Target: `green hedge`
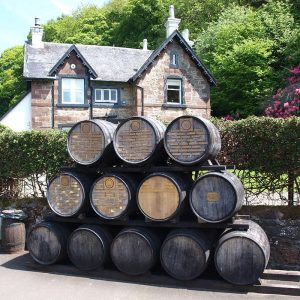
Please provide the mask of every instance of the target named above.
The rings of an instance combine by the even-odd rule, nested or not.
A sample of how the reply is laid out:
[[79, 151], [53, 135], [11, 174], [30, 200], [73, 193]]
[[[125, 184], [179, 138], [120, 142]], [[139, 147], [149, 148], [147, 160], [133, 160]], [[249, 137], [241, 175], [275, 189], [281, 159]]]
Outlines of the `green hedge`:
[[[222, 139], [222, 149], [218, 159], [221, 163], [236, 166], [238, 175], [244, 183], [247, 192], [257, 194], [267, 191], [274, 193], [279, 192], [285, 195], [289, 193], [288, 199], [291, 204], [296, 191], [299, 195], [300, 153], [300, 118], [295, 117], [286, 119], [261, 117], [249, 117], [249, 118], [237, 121], [227, 121], [214, 119], [213, 121], [220, 130]], [[0, 126], [0, 180], [30, 178], [34, 187], [44, 181], [39, 178], [45, 174], [47, 179], [54, 175], [61, 167], [72, 163], [67, 153], [66, 144], [66, 132], [57, 130], [41, 131], [29, 131], [18, 133], [13, 132]], [[45, 187], [40, 189], [45, 191]]]
[[66, 140], [67, 134], [63, 131], [54, 130], [40, 131], [26, 131], [18, 133], [7, 129], [5, 130], [0, 130], [0, 178], [12, 178], [17, 179], [44, 174], [48, 178], [54, 175], [58, 171], [60, 167], [71, 163], [67, 153]]
[[218, 159], [225, 164], [232, 164], [236, 165], [238, 169], [248, 170], [252, 170], [260, 172], [267, 172], [276, 175], [284, 174], [290, 171], [295, 172], [299, 174], [300, 168], [300, 117], [295, 117], [284, 119], [280, 118], [256, 117], [250, 117], [246, 119], [235, 121], [212, 120], [219, 129], [221, 133], [222, 143], [222, 149]]

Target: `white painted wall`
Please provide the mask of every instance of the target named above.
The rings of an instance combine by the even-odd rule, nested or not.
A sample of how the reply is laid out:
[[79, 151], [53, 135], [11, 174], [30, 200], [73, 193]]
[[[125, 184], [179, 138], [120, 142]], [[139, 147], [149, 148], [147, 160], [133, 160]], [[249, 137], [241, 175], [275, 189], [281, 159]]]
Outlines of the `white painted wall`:
[[32, 128], [31, 119], [31, 93], [29, 93], [0, 121], [0, 124], [4, 125], [10, 128], [15, 131], [18, 131], [29, 130]]

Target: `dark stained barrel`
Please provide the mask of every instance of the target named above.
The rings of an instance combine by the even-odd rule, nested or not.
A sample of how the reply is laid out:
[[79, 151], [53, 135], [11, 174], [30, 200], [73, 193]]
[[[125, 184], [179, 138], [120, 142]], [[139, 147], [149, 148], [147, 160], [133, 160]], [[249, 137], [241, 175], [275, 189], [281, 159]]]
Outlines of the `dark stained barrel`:
[[75, 216], [82, 212], [86, 210], [88, 205], [89, 199], [89, 193], [92, 182], [90, 178], [82, 174], [71, 172], [63, 172], [52, 178], [49, 184], [47, 192], [47, 200], [50, 207], [53, 212], [58, 215], [64, 217], [68, 217]]
[[207, 266], [210, 254], [211, 243], [208, 238], [203, 233], [198, 230], [188, 229], [178, 229], [170, 232], [163, 243], [160, 254], [162, 267], [171, 276], [180, 280], [191, 280], [196, 278], [204, 272]]
[[1, 233], [2, 241], [2, 248], [5, 253], [15, 253], [19, 252], [24, 251], [25, 247], [25, 239], [26, 235], [25, 226], [23, 222], [13, 219], [7, 218], [3, 218], [2, 221]]
[[239, 285], [246, 285], [255, 283], [261, 276], [268, 263], [270, 254], [270, 245], [267, 236], [261, 227], [252, 221], [246, 220], [238, 220], [239, 223], [249, 224], [249, 229], [246, 231], [230, 231], [222, 235], [218, 242], [215, 252], [215, 265], [218, 272], [224, 279], [231, 283]]
[[133, 209], [135, 200], [136, 189], [136, 185], [135, 180], [130, 176], [126, 174], [106, 174], [97, 179], [94, 183], [91, 189], [90, 195], [90, 199], [91, 205], [95, 212], [101, 217], [105, 219], [116, 219], [124, 216], [128, 214]]
[[154, 232], [144, 228], [125, 228], [116, 236], [112, 243], [111, 248], [111, 257], [113, 262], [118, 269], [122, 272], [131, 275], [140, 275], [145, 273], [151, 269], [158, 260], [159, 253], [160, 241]]
[[113, 142], [115, 150], [120, 159], [127, 163], [134, 165], [139, 165], [161, 160], [165, 157], [163, 146], [163, 138], [165, 130], [165, 126], [159, 121], [150, 117], [132, 117], [120, 124], [117, 128], [114, 135]]
[[64, 224], [64, 226], [57, 223], [47, 222], [41, 222], [43, 223], [36, 224], [31, 230], [27, 238], [27, 245], [29, 252], [34, 260], [39, 263], [44, 265], [48, 265], [56, 263], [61, 261], [67, 258], [67, 240], [71, 232]]
[[169, 156], [175, 161], [184, 165], [190, 165], [202, 163], [209, 159], [215, 159], [221, 148], [221, 140], [219, 132], [215, 126], [207, 119], [193, 116], [181, 116], [172, 121], [167, 127], [164, 138], [164, 147]]
[[68, 247], [67, 249], [69, 258], [71, 261], [78, 269], [87, 271], [96, 269], [102, 267], [108, 259], [110, 250], [111, 236], [107, 230], [97, 225], [83, 225], [73, 231], [69, 238], [68, 243]]
[[137, 200], [138, 206], [140, 210], [144, 215], [147, 218], [154, 221], [165, 221], [171, 219], [176, 216], [179, 212], [184, 200], [186, 196], [186, 179], [182, 176], [178, 174], [170, 173], [164, 173], [154, 173], [150, 175], [143, 180], [138, 188], [137, 195]]
[[216, 223], [224, 221], [232, 217], [242, 206], [244, 199], [244, 188], [242, 183], [237, 176], [228, 172], [211, 172], [202, 176], [195, 181], [190, 193], [190, 204], [193, 211], [197, 217], [203, 221], [211, 223]]
[[67, 142], [67, 146], [69, 154], [73, 160], [79, 164], [84, 165], [93, 165], [105, 160], [115, 157], [114, 152], [112, 145], [112, 141], [114, 132], [116, 128], [116, 125], [110, 122], [103, 120], [98, 120], [87, 120], [79, 122], [74, 125], [69, 132]]

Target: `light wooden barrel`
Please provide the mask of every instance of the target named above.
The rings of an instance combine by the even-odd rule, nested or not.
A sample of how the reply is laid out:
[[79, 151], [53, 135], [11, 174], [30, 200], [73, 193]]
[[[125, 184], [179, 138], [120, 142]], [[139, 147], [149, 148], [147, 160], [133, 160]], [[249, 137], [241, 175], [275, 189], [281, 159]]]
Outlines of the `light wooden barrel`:
[[190, 204], [193, 211], [197, 217], [203, 221], [211, 223], [216, 223], [224, 221], [232, 217], [235, 213], [241, 209], [244, 199], [244, 188], [242, 183], [237, 176], [228, 172], [211, 172], [199, 177], [195, 182], [190, 193]]
[[140, 275], [145, 273], [151, 269], [158, 260], [160, 244], [161, 244], [160, 240], [154, 232], [144, 228], [125, 228], [116, 236], [112, 243], [111, 248], [111, 257], [113, 262], [118, 269], [122, 272], [131, 275]]
[[170, 173], [153, 173], [147, 177], [143, 180], [138, 188], [137, 193], [137, 200], [138, 206], [143, 215], [150, 220], [157, 221], [165, 221], [171, 219], [176, 216], [179, 212], [184, 200], [186, 196], [186, 183], [185, 178], [178, 174]]
[[96, 214], [105, 219], [115, 219], [120, 218], [127, 215], [134, 207], [136, 188], [135, 180], [126, 174], [106, 174], [97, 179], [94, 183], [91, 189], [90, 195], [90, 199], [91, 205], [94, 210]]
[[111, 158], [111, 162], [115, 157], [115, 155], [112, 144], [113, 135], [116, 128], [116, 125], [110, 122], [103, 120], [98, 120], [87, 120], [76, 123], [70, 130], [68, 135], [67, 144], [68, 151], [70, 156], [73, 160], [79, 164], [84, 165], [92, 165], [96, 164], [105, 159], [106, 161]]
[[25, 226], [23, 222], [13, 219], [7, 218], [3, 218], [2, 221], [1, 233], [2, 239], [2, 248], [5, 253], [15, 253], [19, 252], [24, 251], [25, 247], [25, 239], [26, 235]]
[[165, 150], [172, 159], [177, 162], [184, 165], [189, 165], [198, 164], [206, 161], [206, 160], [215, 158], [221, 149], [221, 140], [219, 132], [215, 126], [207, 119], [193, 116], [181, 116], [172, 121], [168, 126], [165, 132], [164, 143]]
[[238, 220], [239, 223], [249, 224], [249, 229], [246, 231], [230, 231], [221, 236], [216, 247], [214, 261], [215, 259], [215, 265], [218, 272], [224, 279], [231, 283], [239, 285], [246, 285], [255, 283], [261, 276], [268, 263], [270, 255], [270, 245], [267, 236], [261, 227], [252, 221], [246, 220]]
[[81, 270], [93, 270], [102, 267], [107, 261], [109, 257], [110, 248], [110, 244], [112, 239], [110, 233], [105, 229], [97, 225], [83, 225], [73, 231], [68, 240], [68, 247], [67, 249], [69, 258], [76, 267]]
[[160, 121], [150, 117], [132, 117], [120, 124], [115, 131], [113, 142], [115, 150], [120, 159], [127, 163], [135, 165], [139, 165], [161, 160], [164, 158], [163, 139], [165, 127]]
[[170, 232], [163, 243], [160, 254], [161, 262], [163, 269], [171, 276], [180, 280], [191, 280], [196, 278], [204, 272], [207, 267], [210, 254], [211, 242], [203, 233], [198, 230], [188, 229], [178, 229]]
[[53, 212], [58, 215], [64, 217], [68, 217], [75, 216], [82, 212], [86, 210], [88, 205], [89, 199], [89, 193], [92, 182], [90, 178], [82, 174], [74, 172], [63, 172], [52, 178], [48, 186], [47, 195], [47, 200], [50, 207]]
[[57, 223], [47, 222], [41, 222], [43, 223], [36, 224], [31, 230], [27, 238], [27, 245], [29, 252], [34, 260], [39, 263], [44, 265], [48, 265], [56, 263], [61, 261], [67, 258], [67, 240], [71, 232], [67, 227]]

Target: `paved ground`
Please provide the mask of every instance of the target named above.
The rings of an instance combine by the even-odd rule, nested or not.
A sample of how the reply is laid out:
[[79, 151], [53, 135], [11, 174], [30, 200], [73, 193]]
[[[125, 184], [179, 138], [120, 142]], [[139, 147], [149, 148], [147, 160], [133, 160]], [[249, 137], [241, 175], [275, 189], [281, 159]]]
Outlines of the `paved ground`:
[[178, 288], [171, 288], [110, 281], [64, 274], [52, 274], [33, 269], [28, 266], [33, 265], [31, 257], [26, 253], [19, 255], [12, 255], [0, 254], [0, 300], [13, 300], [28, 299], [33, 300], [37, 299], [41, 300], [70, 300], [87, 300], [91, 299], [108, 300], [112, 299], [115, 300], [162, 300], [180, 300], [190, 300], [194, 299], [211, 300], [219, 300], [228, 299], [232, 300], [249, 299], [277, 300], [282, 299], [296, 299], [297, 297], [291, 296], [287, 296], [247, 293], [228, 293]]

